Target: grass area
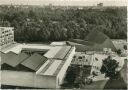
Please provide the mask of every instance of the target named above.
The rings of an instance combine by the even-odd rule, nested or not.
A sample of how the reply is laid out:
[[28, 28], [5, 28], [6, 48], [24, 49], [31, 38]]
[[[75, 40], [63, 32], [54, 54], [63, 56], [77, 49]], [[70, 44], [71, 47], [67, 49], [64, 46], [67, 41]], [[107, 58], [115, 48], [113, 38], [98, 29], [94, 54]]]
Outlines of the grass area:
[[127, 61], [125, 61], [125, 63], [123, 67], [120, 72], [119, 77], [118, 75], [118, 79], [114, 80], [109, 80], [106, 84], [104, 88], [107, 89], [127, 89]]
[[127, 86], [123, 79], [124, 78], [120, 78], [116, 80], [109, 80], [106, 84], [104, 88], [105, 89], [127, 89]]
[[126, 61], [123, 67], [120, 72], [119, 77], [118, 79], [114, 80], [109, 80], [106, 84], [104, 88], [107, 89], [127, 89], [127, 64]]
[[92, 30], [94, 31], [91, 31], [88, 35], [85, 40], [95, 43], [99, 43], [100, 44], [104, 42], [107, 38], [110, 38], [103, 33], [97, 30]]
[[82, 89], [89, 89], [94, 90], [92, 89], [100, 90], [98, 89], [103, 90], [105, 85], [107, 81], [108, 80], [101, 80], [99, 81], [93, 82], [89, 85], [87, 85], [87, 84], [82, 87]]
[[[115, 50], [115, 48], [113, 44], [109, 38], [108, 36], [107, 36], [103, 33], [97, 30], [94, 30], [90, 32], [85, 39], [86, 40], [76, 39], [71, 39], [68, 41], [80, 44], [83, 44], [81, 45], [75, 45], [76, 47], [76, 51], [82, 51], [80, 52], [87, 50], [92, 51], [90, 50], [99, 51], [103, 50], [103, 48], [111, 48], [114, 52]], [[72, 46], [72, 43], [68, 43], [71, 44]]]

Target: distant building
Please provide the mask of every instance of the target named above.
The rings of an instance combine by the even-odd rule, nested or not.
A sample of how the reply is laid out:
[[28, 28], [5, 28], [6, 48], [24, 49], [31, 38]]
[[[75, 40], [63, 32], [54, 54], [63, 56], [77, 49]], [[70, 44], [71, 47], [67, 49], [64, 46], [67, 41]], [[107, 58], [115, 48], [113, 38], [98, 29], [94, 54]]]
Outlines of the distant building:
[[1, 61], [2, 59], [1, 66], [1, 83], [2, 85], [6, 85], [18, 87], [22, 87], [41, 88], [60, 88], [61, 85], [65, 76], [67, 70], [70, 64], [75, 53], [75, 47], [67, 46], [59, 46], [35, 44], [20, 44], [12, 48], [6, 50], [2, 50], [1, 53]]
[[12, 27], [0, 27], [0, 47], [4, 47], [13, 43], [14, 43], [14, 33], [13, 29], [15, 28]]
[[103, 3], [99, 3], [96, 5], [102, 7], [103, 5]]

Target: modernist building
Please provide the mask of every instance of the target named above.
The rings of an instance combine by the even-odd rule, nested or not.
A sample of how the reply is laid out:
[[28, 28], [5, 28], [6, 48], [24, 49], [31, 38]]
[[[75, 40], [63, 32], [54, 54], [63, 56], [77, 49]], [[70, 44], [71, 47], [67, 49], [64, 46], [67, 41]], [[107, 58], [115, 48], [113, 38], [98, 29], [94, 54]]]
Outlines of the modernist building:
[[21, 87], [46, 88], [60, 88], [61, 85], [65, 76], [65, 74], [70, 64], [75, 53], [75, 47], [67, 46], [62, 46], [46, 45], [28, 44], [24, 44], [22, 45], [20, 44], [16, 46], [7, 50], [2, 50], [1, 53], [1, 60], [2, 58], [1, 67], [2, 71], [1, 72], [1, 84], [4, 85], [14, 86]]
[[0, 27], [0, 46], [2, 47], [12, 44], [14, 41], [14, 33], [13, 29], [15, 28], [9, 27]]

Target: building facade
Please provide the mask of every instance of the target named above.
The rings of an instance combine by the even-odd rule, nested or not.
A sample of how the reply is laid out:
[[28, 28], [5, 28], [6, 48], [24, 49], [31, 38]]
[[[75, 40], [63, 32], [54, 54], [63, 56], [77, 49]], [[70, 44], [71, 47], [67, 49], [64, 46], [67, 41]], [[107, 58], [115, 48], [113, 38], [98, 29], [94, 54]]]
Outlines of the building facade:
[[14, 33], [13, 29], [15, 28], [12, 27], [0, 27], [0, 47], [4, 47], [13, 43], [14, 41]]

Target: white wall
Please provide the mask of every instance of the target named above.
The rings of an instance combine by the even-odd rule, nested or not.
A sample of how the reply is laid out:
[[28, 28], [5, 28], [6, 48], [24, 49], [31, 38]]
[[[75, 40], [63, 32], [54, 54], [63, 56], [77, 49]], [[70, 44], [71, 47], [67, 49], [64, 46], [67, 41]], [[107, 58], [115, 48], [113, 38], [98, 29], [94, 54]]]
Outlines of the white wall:
[[31, 87], [46, 88], [56, 88], [56, 77], [54, 76], [45, 76], [41, 75], [43, 76], [39, 75], [35, 75], [37, 74], [31, 72], [27, 72], [15, 71], [14, 71], [5, 70], [1, 71], [1, 84], [7, 85], [22, 86], [27, 87]]
[[[75, 55], [75, 47], [73, 47], [73, 49], [65, 62], [65, 63], [57, 76], [56, 80], [57, 78], [56, 82], [56, 86], [58, 89], [60, 84], [61, 85], [63, 82], [63, 80], [65, 76], [67, 70], [69, 66], [70, 65], [74, 55]], [[59, 83], [58, 82], [59, 80]]]
[[[102, 60], [108, 57], [108, 55], [102, 54], [94, 54], [93, 57], [93, 62], [91, 71], [91, 75], [93, 71], [100, 73], [100, 71], [102, 64]], [[94, 59], [97, 58], [98, 60], [98, 61]]]

